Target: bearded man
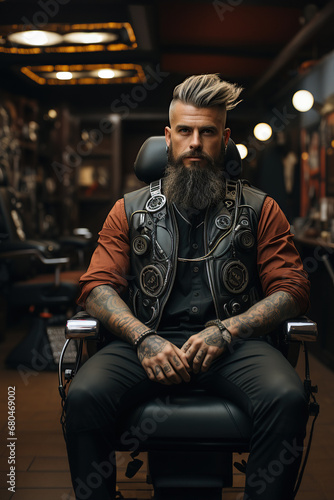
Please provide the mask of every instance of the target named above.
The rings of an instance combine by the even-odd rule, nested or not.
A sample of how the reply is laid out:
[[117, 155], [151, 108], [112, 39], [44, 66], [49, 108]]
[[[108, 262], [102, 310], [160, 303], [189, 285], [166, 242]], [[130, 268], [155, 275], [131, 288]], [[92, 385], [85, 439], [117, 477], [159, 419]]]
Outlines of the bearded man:
[[[133, 405], [179, 385], [202, 387], [232, 399], [252, 418], [253, 428], [250, 453], [246, 473], [245, 498], [255, 500], [291, 500], [301, 457], [288, 462], [281, 473], [267, 481], [265, 488], [260, 488], [258, 479], [271, 461], [279, 459], [287, 442], [302, 446], [307, 418], [307, 403], [302, 382], [285, 358], [267, 340], [267, 335], [285, 320], [304, 313], [308, 306], [309, 282], [293, 243], [288, 222], [275, 201], [260, 191], [239, 182], [231, 183], [223, 169], [225, 149], [231, 132], [226, 126], [226, 112], [236, 105], [241, 89], [220, 79], [217, 75], [200, 75], [189, 78], [175, 88], [170, 108], [170, 126], [164, 129], [168, 151], [168, 166], [163, 179], [126, 196], [116, 203], [106, 219], [88, 270], [81, 278], [82, 290], [79, 303], [117, 337], [86, 362], [76, 376], [70, 388], [66, 404], [67, 447], [74, 491], [79, 499], [78, 487], [95, 471], [94, 465], [107, 460], [113, 447], [116, 419]], [[115, 471], [107, 477], [100, 477], [89, 499], [105, 500], [115, 498]]]

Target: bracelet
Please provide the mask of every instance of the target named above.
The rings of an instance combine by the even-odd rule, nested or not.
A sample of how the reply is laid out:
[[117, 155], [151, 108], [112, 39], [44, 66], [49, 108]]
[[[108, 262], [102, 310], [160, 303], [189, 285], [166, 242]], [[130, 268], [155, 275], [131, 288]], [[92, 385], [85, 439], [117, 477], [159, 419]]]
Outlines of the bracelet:
[[136, 339], [133, 344], [133, 348], [134, 347], [137, 349], [144, 339], [149, 336], [152, 335], [156, 334], [156, 331], [152, 329], [150, 329], [141, 333]]
[[219, 329], [221, 333], [223, 339], [227, 344], [231, 344], [232, 340], [232, 335], [228, 329], [225, 326], [220, 319], [215, 319], [217, 320], [212, 320], [207, 322], [205, 325], [205, 327], [213, 326], [217, 326]]

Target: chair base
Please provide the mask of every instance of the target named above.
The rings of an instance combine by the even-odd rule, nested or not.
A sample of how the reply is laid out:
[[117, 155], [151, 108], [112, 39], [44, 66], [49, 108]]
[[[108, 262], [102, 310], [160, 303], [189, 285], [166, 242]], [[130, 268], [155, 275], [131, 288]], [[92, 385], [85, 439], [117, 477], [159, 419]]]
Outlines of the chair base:
[[232, 453], [224, 452], [182, 451], [176, 453], [172, 451], [150, 451], [148, 454], [148, 459], [150, 475], [154, 491], [154, 500], [221, 500], [223, 487], [228, 487], [232, 486]]

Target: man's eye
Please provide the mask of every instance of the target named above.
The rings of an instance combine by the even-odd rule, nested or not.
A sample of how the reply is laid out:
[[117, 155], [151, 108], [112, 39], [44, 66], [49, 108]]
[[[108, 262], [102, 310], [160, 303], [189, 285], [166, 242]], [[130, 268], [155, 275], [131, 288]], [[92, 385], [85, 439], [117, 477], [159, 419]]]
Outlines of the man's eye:
[[183, 134], [189, 133], [189, 129], [187, 128], [183, 128], [178, 131]]
[[204, 129], [202, 132], [203, 134], [208, 135], [212, 135], [214, 134], [214, 130], [212, 129]]

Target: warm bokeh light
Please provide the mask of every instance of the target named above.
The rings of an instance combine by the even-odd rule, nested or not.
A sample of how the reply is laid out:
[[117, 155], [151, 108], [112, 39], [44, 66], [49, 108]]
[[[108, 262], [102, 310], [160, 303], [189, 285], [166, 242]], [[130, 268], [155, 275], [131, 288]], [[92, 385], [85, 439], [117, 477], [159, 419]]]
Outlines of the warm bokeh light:
[[100, 78], [108, 78], [106, 79], [114, 78], [115, 76], [115, 72], [113, 70], [106, 68], [104, 69], [100, 69], [98, 72], [99, 79]]
[[46, 46], [58, 44], [62, 41], [62, 36], [57, 33], [48, 31], [38, 30], [30, 30], [26, 31], [23, 31], [10, 34], [8, 38], [10, 41], [20, 45], [41, 46]]
[[68, 80], [72, 79], [72, 73], [68, 71], [60, 71], [56, 73], [56, 78], [60, 80]]
[[303, 112], [309, 111], [312, 107], [314, 103], [314, 98], [311, 92], [310, 92], [306, 90], [301, 90], [296, 92], [293, 96], [292, 101], [293, 105], [298, 111]]
[[118, 39], [118, 35], [114, 33], [98, 32], [71, 32], [73, 33], [68, 33], [63, 36], [64, 41], [68, 43], [83, 44], [110, 43]]
[[57, 111], [54, 109], [50, 109], [48, 112], [48, 117], [52, 119], [55, 119], [57, 116]]
[[236, 146], [242, 159], [246, 158], [248, 151], [247, 147], [243, 144], [236, 144]]
[[271, 137], [272, 133], [272, 129], [270, 125], [266, 123], [258, 123], [254, 128], [254, 134], [257, 139], [261, 141], [265, 141], [269, 139]]

